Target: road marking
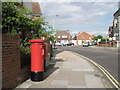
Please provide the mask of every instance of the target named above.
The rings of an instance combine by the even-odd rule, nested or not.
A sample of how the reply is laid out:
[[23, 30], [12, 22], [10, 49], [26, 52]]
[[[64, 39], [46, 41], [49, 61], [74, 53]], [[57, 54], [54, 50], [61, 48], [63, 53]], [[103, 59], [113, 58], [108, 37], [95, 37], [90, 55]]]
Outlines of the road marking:
[[120, 90], [120, 84], [108, 71], [100, 65], [95, 62], [92, 60], [86, 57], [75, 52], [73, 52], [77, 55], [78, 55], [83, 58], [89, 61], [101, 70], [111, 82], [117, 89], [118, 87], [118, 90]]

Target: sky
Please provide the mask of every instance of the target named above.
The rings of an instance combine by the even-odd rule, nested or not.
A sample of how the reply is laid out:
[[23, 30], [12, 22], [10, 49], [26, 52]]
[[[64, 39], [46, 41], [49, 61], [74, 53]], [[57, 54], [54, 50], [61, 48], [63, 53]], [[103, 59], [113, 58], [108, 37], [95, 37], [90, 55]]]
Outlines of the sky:
[[[118, 1], [114, 2], [107, 2], [109, 1], [103, 2], [104, 1], [96, 2], [95, 0], [83, 2], [84, 1], [78, 2], [77, 2], [73, 0], [66, 1], [64, 0], [60, 0], [55, 2], [54, 0], [52, 2], [49, 0], [44, 0], [44, 3], [42, 0], [36, 0], [38, 1], [40, 2], [40, 6], [42, 11], [42, 17], [45, 17], [46, 19], [46, 21], [48, 21], [50, 25], [54, 27], [55, 30], [69, 30], [72, 36], [76, 35], [79, 31], [81, 33], [85, 31], [86, 32], [90, 34], [99, 35], [101, 35], [106, 36], [109, 26], [111, 26], [113, 21], [113, 14], [117, 11], [118, 7]], [[35, 0], [33, 0], [33, 1], [37, 1]]]

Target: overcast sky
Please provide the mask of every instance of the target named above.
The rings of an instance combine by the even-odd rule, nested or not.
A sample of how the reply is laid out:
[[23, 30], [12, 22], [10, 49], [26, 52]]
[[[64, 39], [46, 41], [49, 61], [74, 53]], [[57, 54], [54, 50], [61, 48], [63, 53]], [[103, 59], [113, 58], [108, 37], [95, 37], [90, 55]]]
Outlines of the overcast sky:
[[[118, 7], [118, 2], [74, 2], [74, 0], [71, 1], [73, 2], [64, 2], [64, 0], [60, 1], [62, 2], [47, 2], [49, 1], [40, 2], [40, 6], [43, 14], [42, 17], [45, 17], [49, 24], [53, 26], [54, 24], [55, 29], [60, 30], [70, 30], [71, 34], [74, 35], [78, 33], [78, 32], [82, 32], [85, 31], [89, 33], [89, 34], [100, 35], [98, 34], [105, 36], [106, 32], [108, 31], [108, 27], [112, 25], [113, 19], [113, 14], [117, 11]], [[41, 0], [36, 0], [39, 1]], [[57, 17], [55, 16], [58, 15]]]

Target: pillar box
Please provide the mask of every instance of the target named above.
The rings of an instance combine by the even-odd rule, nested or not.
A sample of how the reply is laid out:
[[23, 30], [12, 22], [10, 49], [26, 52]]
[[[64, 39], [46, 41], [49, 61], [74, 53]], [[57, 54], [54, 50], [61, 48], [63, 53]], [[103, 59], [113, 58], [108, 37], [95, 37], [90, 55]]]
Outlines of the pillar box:
[[43, 79], [44, 65], [44, 40], [38, 39], [35, 39], [28, 41], [31, 42], [31, 80], [34, 81], [42, 81]]

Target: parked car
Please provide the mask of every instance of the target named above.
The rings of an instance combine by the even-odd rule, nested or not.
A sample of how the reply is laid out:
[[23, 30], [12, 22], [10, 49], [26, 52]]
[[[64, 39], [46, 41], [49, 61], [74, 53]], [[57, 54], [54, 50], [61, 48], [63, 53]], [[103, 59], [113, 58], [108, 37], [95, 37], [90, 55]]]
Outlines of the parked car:
[[88, 47], [89, 46], [89, 42], [84, 42], [83, 45], [83, 47]]
[[63, 46], [63, 44], [61, 43], [57, 43], [54, 45], [59, 46]]
[[74, 46], [74, 43], [67, 43], [69, 44], [65, 44], [65, 46]]

